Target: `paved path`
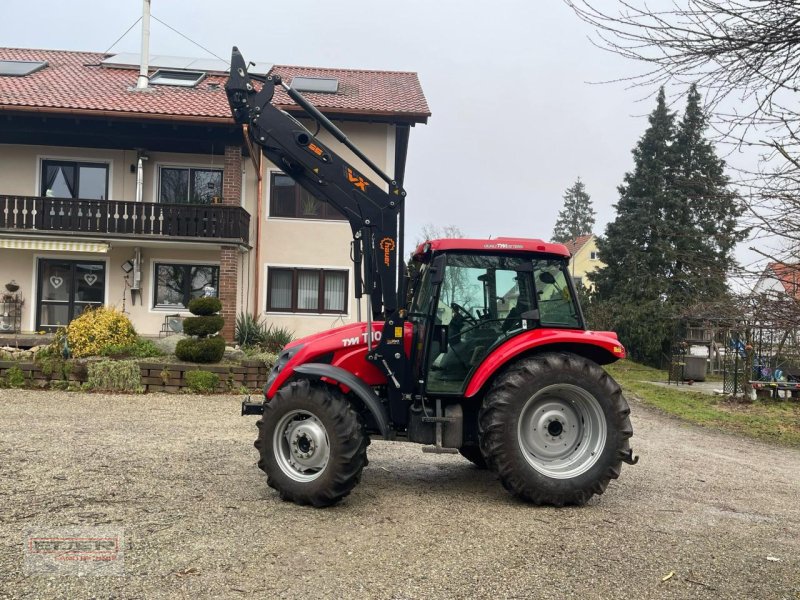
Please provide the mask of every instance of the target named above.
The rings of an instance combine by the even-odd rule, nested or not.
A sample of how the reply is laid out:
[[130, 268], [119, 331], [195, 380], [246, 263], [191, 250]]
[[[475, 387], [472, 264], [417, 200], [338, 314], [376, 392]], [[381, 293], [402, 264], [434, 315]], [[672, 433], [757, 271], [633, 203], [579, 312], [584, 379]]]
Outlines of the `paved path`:
[[[375, 441], [361, 485], [340, 506], [322, 511], [281, 502], [255, 467], [254, 418], [238, 418], [238, 397], [116, 396], [0, 391], [0, 598], [337, 598], [785, 598], [800, 598], [800, 452], [687, 426], [633, 403], [634, 445], [642, 460], [586, 507], [565, 509], [530, 507], [510, 497], [490, 473], [479, 471], [459, 457], [423, 455], [416, 446]], [[22, 567], [24, 532], [28, 527], [97, 524], [124, 527], [127, 542], [123, 577], [25, 576]]]

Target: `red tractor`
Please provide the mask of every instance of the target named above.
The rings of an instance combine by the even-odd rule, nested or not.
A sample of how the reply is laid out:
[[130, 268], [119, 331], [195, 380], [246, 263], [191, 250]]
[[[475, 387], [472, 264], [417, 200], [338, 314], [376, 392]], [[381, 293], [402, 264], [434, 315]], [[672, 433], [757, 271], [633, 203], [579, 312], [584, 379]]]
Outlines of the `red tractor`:
[[[357, 298], [367, 294], [371, 300], [366, 322], [351, 324], [294, 341], [281, 351], [264, 390], [264, 402], [243, 401], [242, 414], [259, 414], [257, 447], [268, 482], [285, 499], [304, 505], [329, 506], [347, 496], [360, 479], [371, 437], [424, 444], [424, 452], [459, 453], [480, 467], [492, 468], [510, 493], [536, 504], [583, 504], [619, 476], [622, 463], [636, 464], [629, 442], [632, 432], [628, 406], [618, 385], [601, 367], [626, 356], [614, 332], [587, 332], [568, 269], [569, 253], [564, 246], [531, 239], [445, 239], [428, 241], [414, 250], [410, 277], [402, 259], [404, 190], [399, 179], [389, 177], [306, 99], [276, 76], [251, 76], [239, 51], [234, 47], [226, 90], [235, 121], [246, 126], [246, 135], [271, 160], [320, 201], [328, 202], [347, 218], [352, 228]], [[272, 104], [275, 87], [280, 86], [311, 118], [359, 157], [385, 183], [385, 189], [339, 156], [298, 121]]]

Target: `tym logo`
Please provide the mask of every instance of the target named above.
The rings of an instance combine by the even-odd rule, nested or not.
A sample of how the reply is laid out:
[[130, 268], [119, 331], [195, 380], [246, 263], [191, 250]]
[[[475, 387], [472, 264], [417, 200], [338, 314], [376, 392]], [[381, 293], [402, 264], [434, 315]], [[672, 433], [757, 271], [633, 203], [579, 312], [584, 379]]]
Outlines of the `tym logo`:
[[[368, 336], [368, 332], [364, 332], [359, 336], [348, 338], [342, 338], [343, 347], [354, 346], [367, 343]], [[380, 331], [374, 331], [372, 334], [372, 342], [379, 342], [381, 338], [382, 332]]]

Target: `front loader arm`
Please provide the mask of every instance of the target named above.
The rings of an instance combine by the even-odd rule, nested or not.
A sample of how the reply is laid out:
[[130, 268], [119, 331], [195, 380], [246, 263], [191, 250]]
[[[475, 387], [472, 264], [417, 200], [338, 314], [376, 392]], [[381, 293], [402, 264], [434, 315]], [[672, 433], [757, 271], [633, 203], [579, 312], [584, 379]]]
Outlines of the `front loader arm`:
[[[281, 168], [314, 197], [335, 207], [349, 221], [355, 242], [354, 260], [356, 264], [356, 295], [360, 297], [361, 283], [358, 273], [363, 253], [363, 284], [371, 299], [372, 318], [382, 319], [398, 310], [398, 221], [406, 192], [354, 146], [341, 131], [304, 98], [275, 75], [261, 78], [249, 75], [242, 54], [234, 47], [232, 55], [230, 76], [225, 88], [234, 118], [238, 124], [246, 125], [251, 141], [261, 148], [265, 156]], [[276, 85], [282, 86], [293, 100], [324, 128], [363, 160], [389, 186], [387, 192], [329, 148], [297, 120], [271, 103]], [[253, 79], [262, 80], [259, 90], [253, 83]]]

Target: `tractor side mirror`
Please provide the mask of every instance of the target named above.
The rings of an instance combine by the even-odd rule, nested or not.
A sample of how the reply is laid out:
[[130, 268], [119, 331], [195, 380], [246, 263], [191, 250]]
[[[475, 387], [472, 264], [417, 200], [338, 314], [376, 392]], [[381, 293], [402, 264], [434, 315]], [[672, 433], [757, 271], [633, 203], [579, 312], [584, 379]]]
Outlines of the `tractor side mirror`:
[[445, 268], [445, 264], [446, 256], [442, 254], [434, 258], [430, 268], [431, 272], [431, 281], [433, 285], [437, 285], [441, 283], [444, 278]]

